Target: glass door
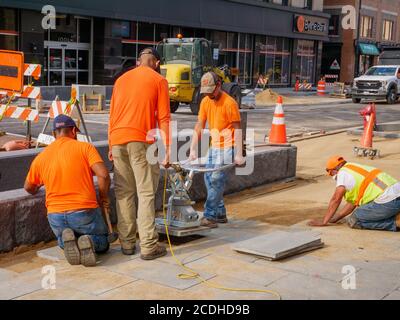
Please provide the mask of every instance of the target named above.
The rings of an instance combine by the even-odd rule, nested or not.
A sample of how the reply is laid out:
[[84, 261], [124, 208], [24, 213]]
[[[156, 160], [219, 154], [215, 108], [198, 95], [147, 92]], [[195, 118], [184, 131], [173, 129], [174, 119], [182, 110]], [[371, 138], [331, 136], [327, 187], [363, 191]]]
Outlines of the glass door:
[[60, 42], [47, 44], [45, 51], [46, 57], [45, 62], [45, 71], [47, 74], [47, 85], [52, 86], [69, 86], [73, 84], [88, 84], [89, 78], [89, 48], [82, 46], [72, 45], [68, 43], [61, 43]]
[[48, 76], [48, 85], [57, 86], [63, 85], [63, 50], [61, 49], [49, 48], [48, 51], [48, 67], [49, 71]]

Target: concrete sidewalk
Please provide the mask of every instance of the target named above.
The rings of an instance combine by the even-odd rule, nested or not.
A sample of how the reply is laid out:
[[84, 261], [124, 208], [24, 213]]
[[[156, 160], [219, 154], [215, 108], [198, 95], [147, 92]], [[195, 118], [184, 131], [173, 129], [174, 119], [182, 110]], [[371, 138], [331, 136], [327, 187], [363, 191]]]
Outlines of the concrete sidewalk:
[[[374, 139], [374, 144], [381, 152], [382, 157], [374, 160], [357, 158], [351, 148], [359, 142], [352, 136], [339, 134], [295, 143], [298, 148], [297, 180], [289, 185], [252, 188], [226, 197], [226, 205], [230, 222], [214, 230], [208, 236], [173, 246], [177, 257], [211, 282], [226, 287], [275, 290], [285, 299], [400, 299], [400, 248], [399, 233], [381, 231], [355, 230], [344, 224], [312, 229], [321, 234], [325, 246], [320, 249], [277, 262], [271, 262], [235, 252], [231, 249], [237, 242], [249, 239], [277, 230], [289, 230], [293, 232], [311, 229], [306, 224], [307, 219], [323, 217], [334, 188], [334, 181], [324, 173], [326, 159], [333, 154], [340, 154], [348, 160], [375, 166], [397, 177], [400, 154], [399, 140]], [[22, 259], [17, 255], [0, 258], [0, 299], [235, 299], [239, 300], [252, 299], [272, 300], [277, 298], [271, 294], [227, 291], [215, 289], [195, 281], [178, 279], [176, 275], [186, 272], [177, 265], [170, 253], [161, 259], [149, 262], [143, 261], [136, 255], [129, 257], [122, 255], [118, 245], [114, 245], [110, 253], [101, 257], [99, 265], [95, 268], [85, 268], [81, 266], [71, 266], [63, 259], [62, 252], [56, 247], [40, 253], [41, 258], [33, 256]], [[55, 290], [44, 290], [41, 283], [48, 284], [49, 270], [55, 270]], [[200, 210], [201, 203], [195, 208]]]
[[[236, 242], [252, 238], [278, 229], [296, 232], [307, 229], [305, 222], [290, 227], [276, 226], [270, 224], [246, 220], [234, 220], [212, 231], [208, 236], [173, 247], [177, 257], [213, 284], [231, 288], [264, 289], [276, 291], [284, 299], [400, 299], [400, 244], [396, 233], [360, 230], [353, 230], [344, 225], [317, 229], [326, 245], [321, 249], [284, 260], [280, 262], [271, 262], [235, 252], [231, 248]], [[187, 272], [177, 265], [170, 253], [165, 257], [151, 262], [142, 261], [137, 254], [133, 256], [122, 256], [119, 246], [115, 245], [109, 254], [103, 255], [97, 267], [70, 266], [64, 259], [61, 251], [56, 247], [40, 251], [42, 263], [47, 269], [38, 268], [19, 273], [0, 268], [0, 299], [235, 299], [240, 300], [251, 299], [270, 300], [278, 298], [270, 294], [227, 291], [213, 288], [194, 279], [184, 280], [177, 278], [178, 274]], [[353, 268], [356, 272], [355, 277], [356, 289], [343, 290], [342, 281], [346, 286], [345, 273]], [[42, 282], [45, 286], [49, 270], [55, 270], [55, 289], [42, 289]]]

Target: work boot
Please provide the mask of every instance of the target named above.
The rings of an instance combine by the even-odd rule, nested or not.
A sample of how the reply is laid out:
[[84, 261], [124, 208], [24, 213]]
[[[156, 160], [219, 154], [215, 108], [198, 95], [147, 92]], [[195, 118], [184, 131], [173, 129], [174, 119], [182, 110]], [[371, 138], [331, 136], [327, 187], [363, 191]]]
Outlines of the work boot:
[[79, 265], [80, 263], [80, 253], [76, 240], [75, 235], [73, 230], [69, 228], [67, 228], [63, 230], [62, 234], [62, 238], [64, 245], [64, 254], [68, 262], [72, 265]]
[[362, 228], [359, 224], [357, 219], [354, 213], [352, 213], [346, 220], [348, 225], [349, 225], [350, 228], [357, 229], [362, 229]]
[[400, 229], [400, 214], [397, 214], [395, 222], [396, 222], [396, 226], [399, 231]]
[[218, 226], [216, 222], [216, 221], [203, 217], [202, 219], [201, 217], [200, 224], [202, 226], [212, 228], [217, 228]]
[[78, 246], [80, 250], [81, 254], [81, 264], [87, 267], [95, 266], [96, 264], [96, 254], [94, 249], [94, 245], [92, 239], [87, 235], [83, 235], [79, 237], [78, 242]]
[[226, 216], [222, 217], [218, 217], [216, 220], [217, 223], [225, 224], [228, 223], [228, 220]]
[[135, 247], [131, 248], [125, 248], [121, 247], [121, 250], [124, 255], [134, 255], [135, 253]]
[[166, 248], [158, 244], [157, 244], [156, 248], [151, 252], [148, 254], [142, 254], [140, 255], [141, 259], [146, 260], [153, 260], [160, 257], [164, 256], [168, 253], [167, 252]]

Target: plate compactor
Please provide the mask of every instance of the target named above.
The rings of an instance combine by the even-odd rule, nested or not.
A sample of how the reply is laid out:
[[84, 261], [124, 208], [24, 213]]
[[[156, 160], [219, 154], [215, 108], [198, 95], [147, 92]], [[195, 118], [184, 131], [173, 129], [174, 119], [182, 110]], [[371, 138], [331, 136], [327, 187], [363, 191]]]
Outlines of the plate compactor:
[[174, 163], [167, 170], [167, 191], [170, 195], [167, 204], [163, 203], [164, 211], [166, 208], [166, 217], [160, 217], [156, 218], [156, 227], [158, 232], [162, 234], [166, 233], [165, 223], [168, 227], [168, 232], [170, 236], [182, 237], [194, 235], [202, 235], [210, 231], [212, 228], [201, 226], [200, 221], [203, 215], [201, 212], [194, 210], [193, 205], [196, 203], [190, 199], [189, 192], [192, 185], [195, 173], [200, 172], [213, 172], [227, 169], [234, 166], [233, 164], [225, 165], [214, 169], [207, 168], [203, 165], [194, 165], [187, 162], [183, 163]]

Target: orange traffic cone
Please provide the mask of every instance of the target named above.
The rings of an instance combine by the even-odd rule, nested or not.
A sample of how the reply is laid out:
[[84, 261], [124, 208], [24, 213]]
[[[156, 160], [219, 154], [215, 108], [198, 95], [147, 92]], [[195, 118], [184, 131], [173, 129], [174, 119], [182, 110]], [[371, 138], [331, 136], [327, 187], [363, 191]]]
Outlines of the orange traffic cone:
[[282, 106], [283, 101], [281, 96], [278, 96], [277, 102], [275, 110], [271, 128], [269, 136], [269, 143], [272, 144], [287, 144], [286, 129], [283, 107]]
[[318, 83], [317, 90], [317, 95], [319, 96], [323, 96], [325, 95], [326, 85], [325, 81], [321, 79]]
[[376, 116], [374, 112], [372, 112], [367, 125], [364, 130], [363, 135], [361, 139], [361, 146], [364, 148], [372, 148], [373, 136], [373, 131], [375, 122], [375, 118]]

